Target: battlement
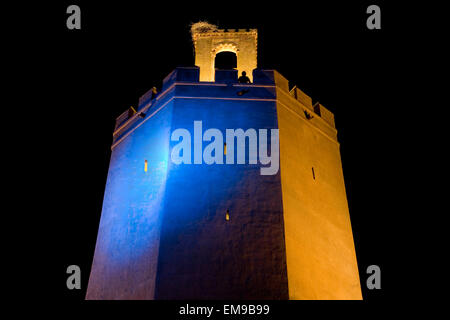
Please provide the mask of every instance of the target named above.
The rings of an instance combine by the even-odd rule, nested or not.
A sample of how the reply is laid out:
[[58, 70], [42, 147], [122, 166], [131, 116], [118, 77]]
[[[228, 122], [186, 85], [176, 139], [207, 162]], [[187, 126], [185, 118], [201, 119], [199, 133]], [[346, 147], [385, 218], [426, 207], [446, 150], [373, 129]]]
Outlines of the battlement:
[[[307, 119], [313, 125], [334, 139], [335, 139], [335, 125], [333, 113], [318, 102], [312, 104], [312, 98], [295, 86], [289, 91], [289, 81], [276, 71], [272, 70], [254, 69], [252, 73], [253, 82], [249, 84], [242, 84], [238, 82], [238, 75], [237, 70], [215, 70], [215, 81], [207, 82], [200, 81], [200, 67], [177, 67], [164, 78], [162, 87], [160, 92], [155, 98], [152, 94], [152, 89], [140, 96], [137, 108], [131, 107], [121, 114], [116, 120], [114, 135], [118, 137], [137, 123], [144, 119], [140, 116], [144, 114], [156, 104], [174, 88], [174, 86], [181, 85], [185, 87], [202, 85], [203, 89], [199, 91], [205, 97], [213, 97], [220, 98], [224, 93], [220, 87], [227, 86], [236, 89], [245, 87], [246, 95], [242, 98], [268, 98], [264, 93], [264, 88], [276, 88], [279, 93], [278, 98], [281, 103], [289, 105], [292, 109], [299, 117]], [[234, 98], [236, 93], [234, 92], [232, 97]], [[231, 98], [229, 97], [223, 96], [223, 98]]]
[[[266, 70], [255, 69], [253, 72], [254, 82], [255, 84], [274, 83], [278, 89], [296, 100], [303, 109], [304, 117], [310, 120], [314, 118], [314, 114], [324, 121], [329, 126], [335, 130], [334, 114], [317, 101], [314, 105], [312, 102], [312, 98], [295, 86], [289, 91], [289, 80], [276, 71], [274, 70]], [[322, 125], [318, 124], [316, 125], [320, 126]]]
[[289, 94], [308, 110], [306, 112], [310, 111], [321, 118], [329, 125], [335, 129], [335, 125], [334, 116], [332, 112], [331, 112], [318, 102], [312, 105], [312, 99], [308, 95], [295, 86], [289, 91]]
[[225, 33], [229, 34], [233, 34], [237, 33], [242, 34], [250, 34], [254, 35], [255, 33], [257, 36], [257, 29], [251, 29], [249, 28], [245, 29], [241, 29], [235, 28], [237, 29], [231, 28], [233, 29], [219, 29], [207, 31], [193, 31], [192, 33], [192, 37], [199, 37], [203, 36], [207, 37], [214, 36], [221, 36]]

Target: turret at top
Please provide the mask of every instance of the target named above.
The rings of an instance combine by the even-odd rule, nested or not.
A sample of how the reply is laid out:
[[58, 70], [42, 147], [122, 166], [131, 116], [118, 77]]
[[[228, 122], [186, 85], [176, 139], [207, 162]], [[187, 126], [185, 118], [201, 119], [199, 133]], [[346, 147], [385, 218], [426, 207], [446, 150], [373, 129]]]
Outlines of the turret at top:
[[252, 73], [253, 69], [257, 68], [257, 29], [219, 29], [214, 25], [204, 22], [199, 22], [191, 25], [191, 30], [192, 38], [195, 50], [195, 65], [200, 68], [200, 81], [206, 81], [211, 82], [215, 81], [215, 58], [218, 53], [226, 51], [235, 53], [237, 60], [237, 68], [240, 76], [243, 70], [253, 83], [253, 77]]

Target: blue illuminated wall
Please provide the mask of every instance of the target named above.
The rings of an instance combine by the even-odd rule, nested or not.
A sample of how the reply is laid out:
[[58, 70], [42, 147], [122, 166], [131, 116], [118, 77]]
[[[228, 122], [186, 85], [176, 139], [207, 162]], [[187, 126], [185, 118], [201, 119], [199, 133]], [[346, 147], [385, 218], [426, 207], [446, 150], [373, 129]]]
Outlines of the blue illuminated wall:
[[[221, 164], [175, 164], [170, 161], [171, 148], [178, 142], [170, 142], [170, 135], [176, 128], [188, 129], [194, 139], [194, 121], [202, 121], [204, 131], [210, 128], [218, 128], [225, 135], [225, 129], [278, 129], [275, 90], [272, 71], [254, 70], [254, 84], [243, 85], [237, 84], [237, 74], [233, 71], [217, 71], [215, 83], [198, 82], [198, 68], [177, 68], [164, 81], [162, 92], [157, 99], [140, 106], [138, 110], [146, 113], [142, 117], [136, 115], [115, 132], [114, 141], [93, 265], [88, 286], [87, 299], [288, 299], [288, 295], [280, 171], [275, 175], [260, 175], [260, 164], [240, 164], [229, 165]], [[144, 160], [148, 160], [148, 172], [144, 171]], [[225, 220], [227, 209], [230, 219]], [[209, 143], [203, 141], [203, 148]]]

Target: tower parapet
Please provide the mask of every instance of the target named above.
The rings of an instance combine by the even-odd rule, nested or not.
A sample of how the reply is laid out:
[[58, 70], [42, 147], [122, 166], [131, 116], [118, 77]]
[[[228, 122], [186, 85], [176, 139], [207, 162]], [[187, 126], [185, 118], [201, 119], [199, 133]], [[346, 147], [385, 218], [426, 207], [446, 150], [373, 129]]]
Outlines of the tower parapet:
[[[254, 81], [249, 84], [238, 84], [237, 70], [215, 70], [215, 85], [223, 85], [227, 84], [236, 87], [253, 87], [255, 88], [263, 86], [273, 86], [277, 88], [277, 96], [288, 105], [295, 107], [291, 110], [300, 117], [309, 120], [310, 124], [324, 133], [333, 140], [337, 141], [337, 132], [335, 128], [334, 114], [318, 102], [312, 104], [312, 98], [295, 86], [289, 91], [289, 81], [285, 77], [275, 70], [254, 69], [250, 75]], [[164, 78], [161, 92], [158, 99], [151, 100], [151, 89], [139, 98], [137, 112], [131, 112], [132, 108], [128, 109], [117, 118], [114, 133], [114, 142], [128, 130], [132, 127], [137, 120], [142, 121], [140, 114], [148, 111], [149, 107], [165, 96], [167, 92], [177, 84], [190, 84], [194, 85], [200, 82], [201, 69], [198, 67], [177, 67]], [[209, 95], [219, 94], [220, 93], [211, 91]]]
[[311, 97], [306, 94], [301, 90], [295, 86], [289, 92], [291, 96], [299, 102], [302, 106], [306, 107], [309, 111], [313, 112], [318, 116], [324, 120], [327, 124], [333, 128], [335, 128], [334, 116], [332, 112], [331, 112], [321, 104], [317, 102], [313, 105]]

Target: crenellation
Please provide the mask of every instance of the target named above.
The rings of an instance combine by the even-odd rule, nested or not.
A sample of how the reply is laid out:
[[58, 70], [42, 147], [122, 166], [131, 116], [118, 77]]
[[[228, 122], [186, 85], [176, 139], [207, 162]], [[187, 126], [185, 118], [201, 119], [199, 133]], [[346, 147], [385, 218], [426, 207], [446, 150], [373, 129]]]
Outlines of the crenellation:
[[306, 94], [301, 90], [297, 87], [295, 87], [295, 97], [299, 102], [312, 111], [313, 111], [312, 101], [311, 97]]
[[286, 92], [289, 92], [289, 81], [282, 75], [278, 72], [274, 70], [274, 80], [277, 87]]
[[313, 105], [312, 102], [312, 98], [309, 96], [296, 86], [294, 86], [289, 92], [290, 96], [299, 102], [303, 106], [311, 112], [314, 112], [316, 116], [321, 118], [329, 125], [333, 128], [335, 128], [334, 116], [332, 112], [331, 112], [318, 102]]
[[318, 103], [315, 105], [317, 109], [316, 115], [317, 114], [331, 126], [331, 127], [335, 128], [335, 125], [334, 114], [322, 105], [323, 104]]

